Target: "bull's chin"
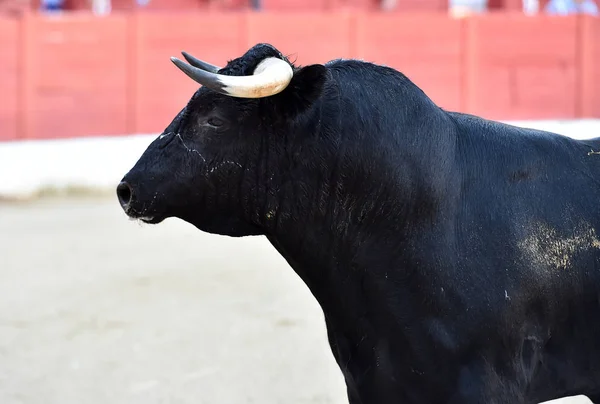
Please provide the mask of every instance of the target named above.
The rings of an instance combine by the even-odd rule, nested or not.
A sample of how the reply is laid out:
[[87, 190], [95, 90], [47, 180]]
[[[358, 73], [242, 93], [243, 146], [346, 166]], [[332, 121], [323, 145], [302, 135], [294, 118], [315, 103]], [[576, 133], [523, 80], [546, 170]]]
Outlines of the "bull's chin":
[[147, 216], [145, 217], [133, 218], [140, 221], [146, 224], [158, 224], [165, 220], [165, 217], [159, 216]]
[[138, 221], [142, 222], [146, 224], [158, 224], [165, 220], [167, 216], [160, 214], [140, 214], [133, 212], [126, 212], [127, 215], [131, 220]]

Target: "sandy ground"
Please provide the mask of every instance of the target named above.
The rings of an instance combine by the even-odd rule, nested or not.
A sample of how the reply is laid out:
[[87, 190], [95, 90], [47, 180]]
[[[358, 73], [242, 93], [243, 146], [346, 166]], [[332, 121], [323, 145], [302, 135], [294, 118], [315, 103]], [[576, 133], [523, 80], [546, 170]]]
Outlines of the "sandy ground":
[[[309, 291], [283, 260], [263, 238], [234, 239], [205, 234], [180, 221], [171, 219], [158, 226], [141, 225], [126, 219], [115, 199], [111, 198], [51, 199], [30, 203], [0, 205], [0, 404], [151, 404], [158, 403], [289, 404], [316, 403], [347, 404], [343, 380], [327, 344], [322, 314]], [[588, 399], [575, 399], [568, 402], [588, 403]]]

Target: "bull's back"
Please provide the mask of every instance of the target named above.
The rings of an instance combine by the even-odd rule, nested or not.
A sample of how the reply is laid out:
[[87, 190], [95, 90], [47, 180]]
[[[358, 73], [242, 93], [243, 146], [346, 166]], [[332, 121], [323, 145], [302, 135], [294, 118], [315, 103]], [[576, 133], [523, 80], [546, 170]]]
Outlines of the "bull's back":
[[577, 140], [546, 132], [530, 130], [478, 120], [472, 117], [459, 117], [458, 122], [464, 121], [461, 155], [457, 163], [462, 165], [463, 181], [458, 202], [459, 256], [470, 257], [464, 270], [471, 275], [472, 284], [479, 285], [480, 298], [492, 303], [488, 306], [489, 318], [503, 318], [498, 327], [499, 335], [525, 346], [528, 356], [521, 351], [515, 365], [531, 378], [531, 395], [548, 391], [548, 385], [554, 385], [563, 392], [578, 394], [600, 386], [600, 351], [597, 342], [600, 338], [600, 156], [600, 139]]
[[512, 277], [521, 277], [531, 282], [543, 282], [549, 278], [563, 283], [568, 280], [579, 283], [586, 277], [595, 281], [591, 288], [600, 290], [600, 155], [593, 154], [590, 150], [600, 150], [600, 138], [581, 141], [555, 134], [484, 121], [483, 125], [489, 125], [484, 132], [475, 124], [467, 125], [468, 132], [463, 135], [472, 137], [465, 142], [468, 150], [463, 150], [460, 162], [463, 179], [459, 197], [458, 213], [464, 244], [469, 249], [463, 252], [480, 251], [484, 264], [487, 256], [491, 260], [488, 264], [495, 267], [497, 261], [506, 267], [509, 259], [517, 269]]

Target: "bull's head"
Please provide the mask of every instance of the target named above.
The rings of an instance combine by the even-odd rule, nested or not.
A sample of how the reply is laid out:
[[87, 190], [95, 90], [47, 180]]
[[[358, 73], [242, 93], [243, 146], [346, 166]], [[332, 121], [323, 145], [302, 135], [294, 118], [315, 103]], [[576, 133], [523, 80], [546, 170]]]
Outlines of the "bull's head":
[[183, 53], [189, 64], [172, 57], [176, 66], [192, 79], [202, 85], [160, 136], [152, 142], [131, 170], [126, 174], [117, 188], [118, 201], [129, 217], [155, 224], [169, 217], [178, 217], [208, 232], [234, 236], [261, 234], [278, 213], [281, 193], [285, 193], [304, 157], [299, 154], [303, 143], [308, 141], [306, 133], [319, 119], [316, 115], [321, 94], [327, 80], [327, 69], [322, 65], [312, 65], [298, 69], [270, 45], [260, 44], [250, 49], [245, 55], [231, 61], [222, 69]]

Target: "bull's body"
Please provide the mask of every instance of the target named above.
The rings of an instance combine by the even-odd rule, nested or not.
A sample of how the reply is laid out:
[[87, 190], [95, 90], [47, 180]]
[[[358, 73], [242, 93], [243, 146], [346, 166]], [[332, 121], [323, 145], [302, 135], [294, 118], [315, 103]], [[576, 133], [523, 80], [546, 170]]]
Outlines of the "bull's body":
[[[182, 114], [169, 126], [179, 139], [157, 139], [126, 178], [148, 194], [143, 171], [154, 171], [169, 148], [183, 152], [188, 168], [194, 153], [202, 154], [203, 163], [217, 167], [217, 175], [205, 170], [199, 183], [206, 191], [193, 210], [171, 203], [168, 214], [157, 210], [150, 222], [156, 223], [168, 216], [178, 216], [205, 231], [236, 236], [264, 233], [311, 290], [324, 311], [330, 344], [346, 380], [350, 404], [445, 403], [535, 403], [567, 395], [582, 394], [600, 400], [600, 154], [600, 140], [580, 141], [550, 133], [514, 127], [440, 109], [406, 77], [392, 69], [352, 60], [325, 64], [319, 96], [303, 99], [303, 107], [285, 109], [285, 102], [299, 104], [294, 95], [304, 89], [300, 72], [286, 91], [257, 106], [263, 112], [272, 107], [278, 115], [264, 114], [255, 139], [244, 137], [233, 147], [208, 132], [199, 140], [186, 140], [177, 133], [184, 127]], [[251, 151], [241, 159], [208, 158], [203, 154], [243, 147]], [[231, 183], [232, 192], [219, 200], [216, 188]], [[235, 60], [225, 70], [235, 71]], [[202, 89], [199, 97], [210, 93]]]

